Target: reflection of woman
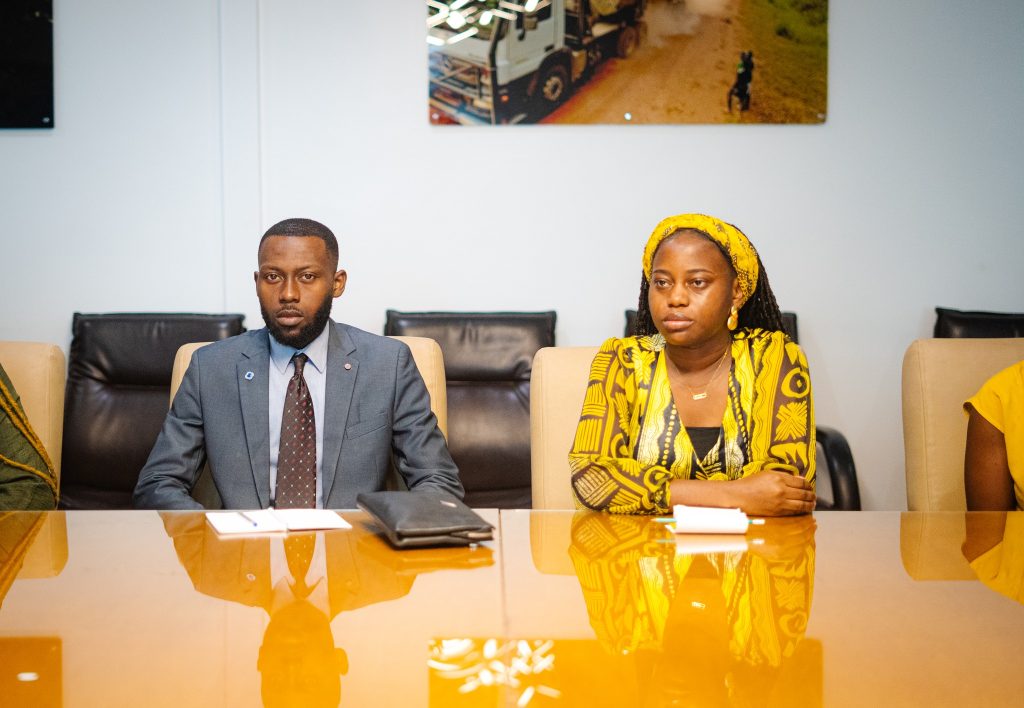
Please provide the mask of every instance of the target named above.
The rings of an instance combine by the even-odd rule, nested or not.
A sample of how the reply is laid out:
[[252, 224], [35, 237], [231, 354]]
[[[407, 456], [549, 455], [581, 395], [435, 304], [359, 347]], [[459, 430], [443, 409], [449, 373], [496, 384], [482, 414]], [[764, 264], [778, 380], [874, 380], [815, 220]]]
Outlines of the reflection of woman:
[[651, 704], [673, 704], [673, 700], [687, 699], [687, 704], [745, 703], [747, 697], [764, 704], [781, 667], [793, 655], [806, 630], [812, 597], [815, 553], [813, 517], [769, 521], [748, 552], [680, 554], [662, 526], [636, 518], [579, 513], [573, 522], [570, 554], [583, 591], [591, 624], [601, 644], [614, 656], [633, 655]]
[[813, 510], [815, 448], [812, 394], [806, 361], [801, 349], [784, 334], [781, 315], [760, 259], [749, 240], [735, 227], [708, 216], [689, 214], [663, 219], [649, 239], [644, 252], [636, 336], [606, 341], [594, 360], [579, 425], [569, 458], [577, 506], [620, 513], [666, 513], [673, 504], [737, 507], [758, 515], [790, 515]]
[[46, 510], [55, 508], [57, 497], [57, 483], [52, 464], [42, 444], [30, 425], [19, 398], [5, 371], [0, 366], [0, 509], [17, 510]]
[[1024, 509], [1024, 360], [1000, 372], [987, 381], [977, 394], [963, 405], [969, 417], [965, 461], [965, 487], [968, 510], [1003, 510]]

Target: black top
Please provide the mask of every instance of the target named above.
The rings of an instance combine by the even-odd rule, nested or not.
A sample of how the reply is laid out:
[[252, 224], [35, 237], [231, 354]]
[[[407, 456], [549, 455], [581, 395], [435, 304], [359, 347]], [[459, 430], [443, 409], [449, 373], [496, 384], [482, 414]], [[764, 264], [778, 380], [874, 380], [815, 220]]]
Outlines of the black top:
[[704, 460], [709, 451], [713, 448], [718, 441], [721, 433], [721, 427], [686, 427], [687, 433], [694, 448], [698, 460]]

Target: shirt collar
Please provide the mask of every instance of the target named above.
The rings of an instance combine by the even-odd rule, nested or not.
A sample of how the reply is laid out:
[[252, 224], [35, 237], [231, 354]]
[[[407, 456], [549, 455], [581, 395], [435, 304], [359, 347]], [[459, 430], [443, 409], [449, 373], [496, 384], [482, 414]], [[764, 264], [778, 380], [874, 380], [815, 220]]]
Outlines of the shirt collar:
[[284, 374], [294, 354], [301, 352], [306, 354], [309, 360], [308, 364], [312, 365], [322, 375], [325, 371], [329, 338], [330, 320], [321, 332], [309, 345], [301, 349], [296, 349], [278, 342], [271, 333], [269, 337], [271, 361], [280, 373]]

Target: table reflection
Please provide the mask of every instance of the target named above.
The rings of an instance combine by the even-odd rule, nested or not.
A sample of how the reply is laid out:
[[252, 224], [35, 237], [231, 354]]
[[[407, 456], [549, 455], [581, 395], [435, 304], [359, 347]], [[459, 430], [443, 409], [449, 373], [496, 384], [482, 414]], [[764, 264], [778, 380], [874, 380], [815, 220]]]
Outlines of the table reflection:
[[[12, 584], [19, 577], [45, 577], [59, 574], [67, 559], [67, 544], [64, 514], [45, 514], [41, 512], [0, 512], [0, 610]], [[37, 708], [62, 705], [62, 646], [58, 637], [0, 637], [0, 703], [6, 706], [33, 706]]]
[[992, 512], [965, 514], [965, 533], [961, 551], [979, 580], [991, 589], [1019, 603], [1024, 604], [1024, 512]]
[[[822, 703], [822, 647], [819, 641], [805, 639], [814, 582], [816, 524], [812, 517], [772, 520], [744, 535], [674, 535], [653, 519], [592, 513], [502, 513], [502, 537], [511, 546], [504, 549], [506, 609], [509, 632], [503, 637], [443, 637], [430, 643], [430, 705], [497, 706], [810, 705]], [[529, 534], [528, 549], [516, 541]]]
[[741, 537], [674, 536], [660, 524], [644, 518], [582, 513], [573, 518], [569, 553], [582, 589], [592, 628], [607, 654], [633, 656], [638, 685], [643, 688], [646, 706], [680, 702], [706, 705], [727, 704], [763, 704], [772, 691], [781, 667], [793, 656], [806, 630], [812, 598], [815, 556], [815, 523], [812, 516], [772, 520]]
[[0, 609], [7, 593], [22, 568], [26, 554], [43, 525], [46, 517], [42, 512], [0, 512]]
[[900, 542], [903, 567], [913, 579], [922, 581], [980, 580], [987, 588], [1024, 605], [1024, 512], [950, 512], [925, 514], [908, 512], [900, 515]]
[[444, 569], [476, 568], [493, 564], [492, 550], [484, 547], [395, 551], [374, 534], [357, 525], [354, 529], [257, 537], [218, 536], [202, 514], [163, 513], [162, 517], [167, 534], [173, 541], [178, 559], [188, 574], [196, 590], [210, 596], [264, 609], [269, 617], [257, 659], [263, 703], [268, 706], [337, 706], [341, 698], [341, 677], [349, 669], [346, 651], [336, 645], [330, 622], [338, 613], [406, 596], [419, 574]]
[[1021, 555], [1024, 513], [823, 513], [812, 519], [774, 520], [742, 537], [672, 536], [653, 521], [574, 512], [507, 510], [484, 513], [498, 528], [495, 541], [473, 549], [393, 552], [362, 514], [345, 512], [351, 530], [292, 536], [217, 538], [201, 514], [140, 512], [20, 513], [0, 518], [0, 705], [87, 705], [248, 706], [266, 704], [333, 703], [342, 693], [345, 705], [562, 707], [742, 704], [1017, 705], [1024, 690], [1018, 650], [1024, 631]]

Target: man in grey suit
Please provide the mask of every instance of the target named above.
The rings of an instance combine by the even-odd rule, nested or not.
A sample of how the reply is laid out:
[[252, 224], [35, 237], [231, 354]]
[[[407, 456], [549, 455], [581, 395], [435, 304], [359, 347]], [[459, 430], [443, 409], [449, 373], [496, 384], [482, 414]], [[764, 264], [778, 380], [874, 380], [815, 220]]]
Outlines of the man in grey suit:
[[[266, 327], [205, 346], [195, 352], [156, 443], [139, 478], [133, 498], [135, 508], [200, 509], [204, 507], [190, 495], [206, 463], [224, 508], [249, 509], [283, 506], [354, 509], [356, 493], [384, 489], [392, 462], [410, 490], [443, 490], [461, 498], [464, 490], [430, 406], [429, 395], [406, 344], [329, 320], [332, 301], [343, 293], [347, 274], [338, 268], [338, 243], [329, 228], [309, 219], [288, 219], [271, 227], [262, 237], [258, 252], [259, 270], [253, 274]], [[292, 417], [298, 388], [302, 415]], [[297, 487], [293, 484], [300, 463], [303, 480]], [[291, 494], [298, 487], [300, 502]]]

